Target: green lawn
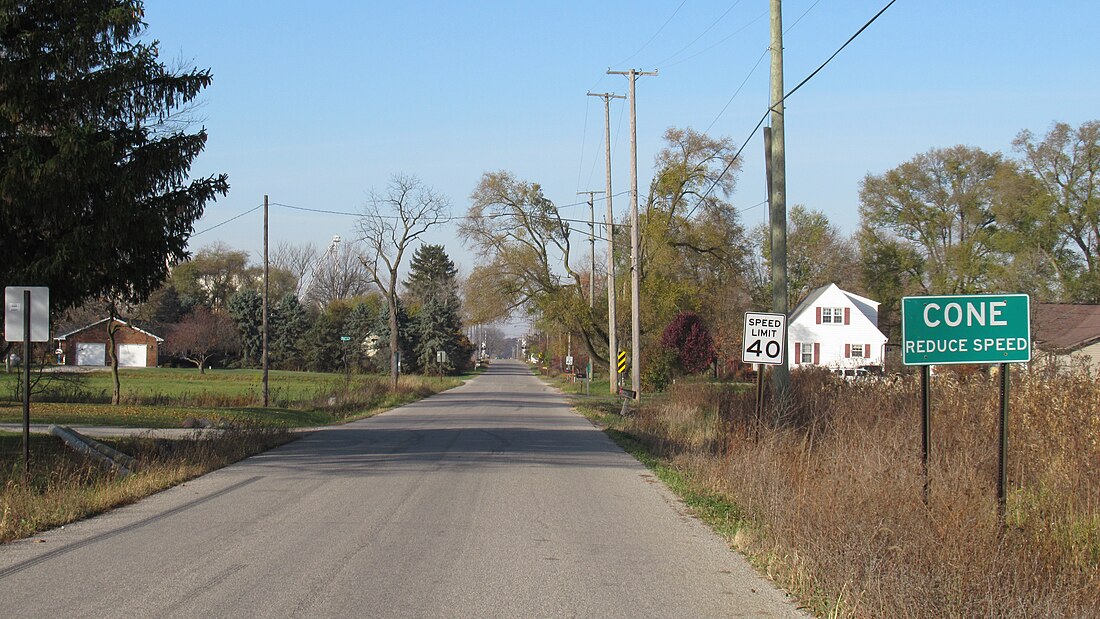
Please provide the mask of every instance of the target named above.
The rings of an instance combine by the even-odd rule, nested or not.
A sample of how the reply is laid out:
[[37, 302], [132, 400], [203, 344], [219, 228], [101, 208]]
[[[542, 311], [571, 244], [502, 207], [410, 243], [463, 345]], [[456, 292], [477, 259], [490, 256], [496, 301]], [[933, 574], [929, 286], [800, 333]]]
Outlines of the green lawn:
[[[341, 374], [277, 371], [269, 372], [269, 408], [262, 408], [262, 372], [258, 370], [208, 370], [204, 375], [193, 369], [149, 368], [120, 370], [122, 405], [109, 405], [112, 383], [110, 372], [44, 374], [32, 391], [32, 422], [80, 425], [117, 425], [135, 427], [178, 427], [189, 417], [296, 427], [323, 425], [362, 417], [418, 399], [461, 384], [461, 378], [448, 377], [442, 381], [432, 377], [402, 376], [398, 394], [389, 393], [387, 377], [372, 375], [352, 375], [350, 380]], [[21, 404], [17, 398], [19, 374], [0, 374], [0, 423], [19, 423], [22, 418]]]

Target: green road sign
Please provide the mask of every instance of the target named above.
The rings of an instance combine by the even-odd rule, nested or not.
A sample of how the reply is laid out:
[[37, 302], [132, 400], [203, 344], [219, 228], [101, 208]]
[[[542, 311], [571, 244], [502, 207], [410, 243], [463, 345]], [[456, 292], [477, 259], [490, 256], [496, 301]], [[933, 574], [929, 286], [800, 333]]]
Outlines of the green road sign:
[[902, 299], [902, 329], [903, 363], [907, 365], [1011, 363], [1028, 362], [1031, 357], [1030, 302], [1027, 294], [1009, 294], [1005, 295], [960, 295], [908, 297]]

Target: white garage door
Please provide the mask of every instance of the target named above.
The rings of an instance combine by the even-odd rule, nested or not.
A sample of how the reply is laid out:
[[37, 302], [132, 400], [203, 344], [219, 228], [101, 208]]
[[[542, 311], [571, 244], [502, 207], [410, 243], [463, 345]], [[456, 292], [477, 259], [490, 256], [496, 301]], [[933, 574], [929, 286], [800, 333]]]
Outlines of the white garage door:
[[147, 345], [141, 344], [121, 344], [119, 347], [119, 365], [125, 367], [146, 367], [147, 363]]
[[106, 358], [105, 353], [106, 344], [96, 343], [76, 343], [76, 365], [81, 366], [101, 366], [105, 365]]

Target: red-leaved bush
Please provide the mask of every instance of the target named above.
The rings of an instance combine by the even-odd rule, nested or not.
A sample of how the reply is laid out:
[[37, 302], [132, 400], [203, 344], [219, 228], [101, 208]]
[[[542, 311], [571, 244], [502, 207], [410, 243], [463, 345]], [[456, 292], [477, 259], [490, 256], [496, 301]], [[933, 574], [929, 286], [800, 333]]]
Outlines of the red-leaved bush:
[[715, 355], [715, 349], [712, 337], [699, 315], [693, 312], [680, 312], [668, 325], [663, 332], [660, 339], [661, 346], [676, 352], [679, 363], [685, 372], [692, 374], [699, 373], [707, 369], [714, 359]]

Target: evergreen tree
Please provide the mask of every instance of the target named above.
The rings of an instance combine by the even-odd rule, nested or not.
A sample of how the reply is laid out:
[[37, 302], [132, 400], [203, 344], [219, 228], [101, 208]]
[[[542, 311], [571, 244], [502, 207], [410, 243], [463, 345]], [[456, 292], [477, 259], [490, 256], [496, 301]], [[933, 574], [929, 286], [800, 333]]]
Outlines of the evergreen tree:
[[212, 80], [209, 69], [171, 70], [158, 60], [157, 42], [137, 40], [145, 29], [141, 0], [5, 0], [0, 7], [0, 198], [0, 229], [4, 230], [4, 242], [0, 244], [0, 282], [50, 286], [52, 309], [61, 311], [97, 295], [125, 302], [141, 302], [167, 278], [170, 266], [186, 258], [186, 243], [207, 202], [229, 190], [225, 174], [190, 181], [187, 172], [206, 144], [206, 131], [190, 133], [178, 115]]
[[310, 327], [309, 315], [294, 294], [287, 292], [271, 310], [269, 316], [269, 361], [278, 367], [285, 369], [300, 369], [305, 366], [302, 354], [302, 341]]
[[381, 307], [381, 303], [371, 304], [364, 300], [353, 305], [344, 323], [344, 335], [351, 338], [348, 348], [348, 362], [352, 367], [363, 369], [367, 360], [365, 344], [370, 336], [376, 334], [376, 316]]
[[457, 269], [446, 253], [443, 245], [422, 245], [415, 250], [410, 266], [409, 276], [405, 284], [411, 300], [422, 304], [433, 298], [457, 296]]
[[262, 360], [262, 297], [257, 291], [246, 289], [235, 294], [229, 298], [228, 305], [229, 315], [236, 323], [240, 338], [242, 361], [244, 365], [252, 365]]
[[417, 337], [415, 352], [418, 364], [429, 373], [437, 371], [436, 355], [440, 351], [446, 352], [449, 361], [442, 369], [447, 372], [453, 371], [462, 360], [460, 340], [462, 327], [457, 279], [457, 270], [441, 245], [425, 245], [418, 248], [414, 253], [406, 286], [410, 297], [421, 303], [412, 327]]
[[332, 372], [343, 368], [343, 350], [340, 338], [341, 326], [335, 316], [327, 312], [322, 312], [316, 318], [304, 337], [303, 345], [305, 362], [308, 369], [318, 372]]
[[[416, 373], [419, 368], [416, 352], [418, 345], [418, 335], [417, 330], [413, 328], [412, 320], [404, 303], [398, 299], [396, 317], [398, 326], [397, 333], [398, 351], [400, 355], [401, 373]], [[380, 339], [381, 348], [376, 356], [388, 368], [387, 359], [392, 359], [390, 343], [390, 311], [388, 305], [382, 305], [376, 317], [375, 332]]]

